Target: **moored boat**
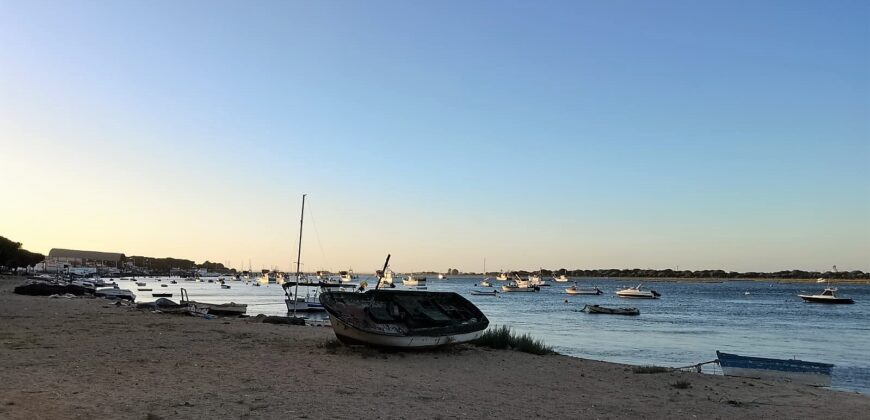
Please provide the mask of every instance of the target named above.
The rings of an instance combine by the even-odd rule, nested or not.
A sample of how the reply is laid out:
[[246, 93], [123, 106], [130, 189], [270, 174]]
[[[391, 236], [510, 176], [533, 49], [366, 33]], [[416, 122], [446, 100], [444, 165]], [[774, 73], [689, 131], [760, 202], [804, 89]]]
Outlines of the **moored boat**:
[[498, 291], [493, 289], [493, 290], [484, 291], [478, 290], [474, 290], [470, 291], [471, 295], [480, 296], [496, 296], [498, 293]]
[[806, 302], [813, 303], [836, 304], [853, 304], [854, 300], [850, 298], [844, 298], [836, 296], [837, 289], [832, 287], [827, 287], [822, 293], [814, 295], [797, 295]]
[[581, 311], [586, 312], [592, 314], [603, 314], [626, 315], [633, 316], [640, 315], [639, 309], [635, 308], [613, 308], [605, 307], [598, 305], [585, 305]]
[[724, 375], [772, 380], [781, 380], [813, 386], [831, 386], [831, 375], [834, 364], [810, 362], [794, 359], [778, 359], [746, 356], [724, 353], [717, 351], [718, 362]]
[[567, 282], [569, 281], [568, 277], [564, 275], [560, 275], [556, 277], [555, 276], [553, 281], [562, 283]]
[[519, 280], [514, 280], [502, 286], [501, 288], [503, 292], [511, 293], [514, 292], [536, 292], [540, 290], [539, 287], [531, 285], [528, 280], [521, 280], [517, 279]]
[[661, 295], [657, 292], [653, 290], [647, 291], [640, 290], [642, 284], [635, 287], [631, 287], [617, 291], [616, 294], [619, 297], [623, 298], [646, 299], [658, 299]]
[[492, 287], [492, 283], [486, 280], [484, 280], [479, 283], [479, 286], [484, 287]]
[[420, 277], [409, 275], [404, 278], [402, 282], [404, 286], [426, 286], [426, 277]]
[[580, 288], [575, 284], [565, 289], [566, 294], [573, 295], [601, 295], [603, 292], [599, 289], [597, 287], [588, 289]]

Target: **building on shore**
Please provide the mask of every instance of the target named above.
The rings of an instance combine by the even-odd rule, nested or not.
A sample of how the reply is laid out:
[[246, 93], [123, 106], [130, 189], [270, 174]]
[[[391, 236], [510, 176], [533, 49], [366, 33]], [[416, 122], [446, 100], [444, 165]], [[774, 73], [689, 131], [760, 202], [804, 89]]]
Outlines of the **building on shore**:
[[36, 271], [40, 271], [50, 273], [63, 273], [86, 274], [94, 273], [105, 274], [115, 274], [120, 272], [121, 262], [124, 258], [124, 254], [120, 253], [74, 250], [53, 248], [43, 262], [36, 265]]

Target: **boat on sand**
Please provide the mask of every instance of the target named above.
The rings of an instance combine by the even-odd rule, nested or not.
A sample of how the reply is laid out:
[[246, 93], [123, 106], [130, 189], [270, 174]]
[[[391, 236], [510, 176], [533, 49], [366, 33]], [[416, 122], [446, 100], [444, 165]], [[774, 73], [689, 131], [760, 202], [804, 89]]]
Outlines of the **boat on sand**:
[[744, 356], [734, 354], [724, 353], [717, 351], [718, 362], [725, 376], [733, 376], [785, 381], [814, 386], [831, 386], [831, 375], [834, 364], [810, 362], [794, 359], [779, 359]]
[[[359, 344], [394, 349], [415, 349], [430, 348], [467, 342], [478, 338], [489, 325], [489, 320], [475, 305], [457, 293], [443, 292], [381, 290], [377, 288], [362, 293], [331, 291], [320, 293], [320, 300], [328, 314], [336, 337], [342, 342], [349, 345]], [[387, 272], [389, 255], [383, 269], [380, 273]]]

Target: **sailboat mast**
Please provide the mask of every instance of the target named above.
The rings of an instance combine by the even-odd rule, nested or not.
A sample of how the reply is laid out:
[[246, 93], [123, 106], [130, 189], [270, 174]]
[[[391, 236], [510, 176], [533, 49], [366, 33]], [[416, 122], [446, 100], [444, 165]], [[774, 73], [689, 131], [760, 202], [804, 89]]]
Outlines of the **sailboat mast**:
[[303, 227], [304, 213], [305, 199], [307, 194], [303, 194], [302, 199], [302, 207], [300, 219], [299, 240], [298, 240], [296, 276], [296, 284], [294, 290], [294, 297], [293, 295], [294, 303], [294, 318], [296, 315], [296, 308], [298, 301], [296, 300], [298, 295], [298, 285], [300, 281], [301, 248]]

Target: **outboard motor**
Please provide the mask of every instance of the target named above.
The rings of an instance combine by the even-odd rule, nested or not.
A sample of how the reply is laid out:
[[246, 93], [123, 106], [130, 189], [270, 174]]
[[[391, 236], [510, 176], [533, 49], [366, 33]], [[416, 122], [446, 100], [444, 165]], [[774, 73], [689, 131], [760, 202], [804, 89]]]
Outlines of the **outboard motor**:
[[658, 297], [659, 297], [662, 295], [657, 292], [653, 290], [651, 292], [653, 296]]

